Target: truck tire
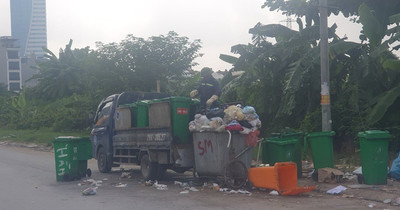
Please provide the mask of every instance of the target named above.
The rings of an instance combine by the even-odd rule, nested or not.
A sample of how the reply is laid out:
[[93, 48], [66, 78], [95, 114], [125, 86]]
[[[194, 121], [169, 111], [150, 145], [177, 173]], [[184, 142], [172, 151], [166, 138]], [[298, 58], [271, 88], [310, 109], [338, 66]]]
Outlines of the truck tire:
[[97, 160], [98, 166], [99, 171], [102, 173], [107, 173], [111, 171], [111, 162], [107, 156], [107, 155], [103, 147], [101, 147], [98, 152]]
[[151, 163], [149, 158], [148, 154], [144, 154], [141, 158], [140, 165], [142, 167], [140, 167], [142, 175], [145, 180], [154, 180], [157, 178], [158, 172], [158, 164], [156, 163]]

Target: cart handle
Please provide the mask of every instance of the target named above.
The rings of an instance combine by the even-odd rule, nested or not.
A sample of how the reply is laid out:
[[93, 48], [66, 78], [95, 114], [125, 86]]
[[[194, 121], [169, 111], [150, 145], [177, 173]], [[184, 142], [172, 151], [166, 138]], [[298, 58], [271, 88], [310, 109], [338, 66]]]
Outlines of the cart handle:
[[259, 156], [261, 147], [261, 143], [266, 139], [262, 138], [257, 141], [258, 145], [258, 149], [257, 156], [256, 164], [258, 165], [259, 160]]
[[[244, 153], [251, 148], [252, 148], [252, 146], [248, 146], [243, 150], [239, 153], [239, 154], [235, 156], [235, 160], [236, 159], [242, 155]], [[265, 140], [263, 139], [265, 138], [260, 138], [262, 139], [257, 140], [257, 143], [259, 143]], [[258, 160], [258, 157], [257, 158]]]
[[227, 148], [229, 148], [231, 143], [231, 132], [229, 130], [225, 130], [228, 132], [229, 136], [228, 145], [227, 143]]

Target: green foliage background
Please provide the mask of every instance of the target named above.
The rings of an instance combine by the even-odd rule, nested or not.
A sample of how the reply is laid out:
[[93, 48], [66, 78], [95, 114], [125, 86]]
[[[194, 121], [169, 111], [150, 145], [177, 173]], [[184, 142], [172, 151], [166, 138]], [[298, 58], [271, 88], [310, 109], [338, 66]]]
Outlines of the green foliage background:
[[[112, 94], [128, 91], [157, 91], [156, 81], [160, 81], [161, 92], [167, 92], [177, 96], [188, 96], [190, 91], [194, 89], [201, 76], [191, 69], [198, 64], [194, 60], [202, 56], [200, 40], [190, 40], [172, 31], [164, 35], [153, 36], [146, 39], [129, 35], [119, 43], [98, 43], [95, 50], [88, 48], [72, 49], [72, 40], [59, 52], [58, 56], [46, 49], [47, 54], [45, 59], [37, 62], [38, 73], [32, 79], [38, 81], [38, 85], [32, 88], [25, 88], [19, 94], [7, 92], [4, 87], [0, 88], [0, 127], [12, 129], [50, 129], [54, 131], [68, 131], [89, 132], [91, 125], [88, 119], [88, 114], [95, 111], [100, 100]], [[252, 43], [232, 46], [231, 51], [235, 56], [221, 54], [220, 58], [234, 66], [220, 82], [223, 89], [221, 100], [225, 102], [239, 101], [255, 107], [263, 123], [262, 132], [263, 137], [288, 127], [305, 132], [321, 131], [319, 32], [318, 0], [266, 0], [262, 8], [296, 17], [299, 30], [294, 30], [278, 24], [265, 25], [258, 23], [248, 31], [253, 35]], [[336, 131], [335, 149], [345, 151], [353, 151], [357, 145], [356, 136], [358, 132], [371, 129], [388, 130], [396, 137], [391, 141], [391, 150], [396, 151], [400, 150], [400, 60], [393, 52], [400, 49], [400, 2], [396, 0], [377, 1], [373, 0], [329, 0], [328, 15], [341, 15], [363, 25], [360, 35], [361, 43], [347, 41], [346, 37], [340, 37], [336, 34], [337, 24], [329, 25], [330, 89], [331, 93], [333, 130]]]

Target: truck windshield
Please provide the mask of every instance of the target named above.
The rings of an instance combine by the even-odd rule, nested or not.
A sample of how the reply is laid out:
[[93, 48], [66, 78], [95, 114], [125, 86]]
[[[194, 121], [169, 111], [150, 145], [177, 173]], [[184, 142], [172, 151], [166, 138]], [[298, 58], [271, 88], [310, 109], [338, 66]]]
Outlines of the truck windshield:
[[95, 124], [95, 126], [102, 126], [107, 125], [108, 120], [110, 116], [111, 110], [111, 106], [113, 102], [114, 101], [108, 101], [110, 102], [106, 102], [102, 108], [97, 114]]

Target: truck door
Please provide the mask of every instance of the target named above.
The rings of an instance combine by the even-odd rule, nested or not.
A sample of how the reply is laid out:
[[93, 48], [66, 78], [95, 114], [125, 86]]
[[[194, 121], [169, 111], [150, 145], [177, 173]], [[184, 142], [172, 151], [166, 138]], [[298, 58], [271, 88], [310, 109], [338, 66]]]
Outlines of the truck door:
[[92, 136], [93, 156], [98, 160], [99, 166], [99, 170], [101, 165], [102, 170], [103, 168], [105, 173], [111, 169], [112, 161], [112, 143], [113, 121], [113, 104], [114, 100], [110, 100], [108, 101], [104, 101], [99, 107], [96, 114], [94, 122], [94, 126], [92, 130]]

